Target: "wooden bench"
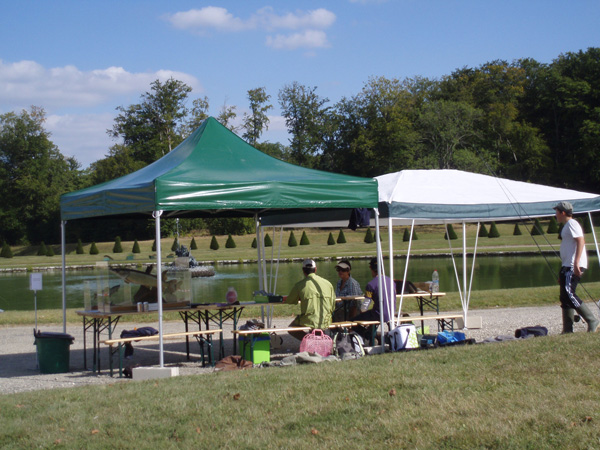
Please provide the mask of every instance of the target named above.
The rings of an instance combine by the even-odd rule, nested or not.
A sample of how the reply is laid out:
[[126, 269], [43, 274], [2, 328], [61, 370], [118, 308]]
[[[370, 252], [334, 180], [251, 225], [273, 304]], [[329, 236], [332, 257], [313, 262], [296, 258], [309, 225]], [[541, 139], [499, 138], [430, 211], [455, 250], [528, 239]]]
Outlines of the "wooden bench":
[[[263, 333], [276, 334], [280, 332], [299, 331], [310, 331], [313, 329], [310, 327], [286, 327], [284, 328], [268, 328], [248, 330], [233, 330], [232, 332], [234, 335], [243, 336], [259, 334]], [[356, 322], [349, 322], [338, 322], [330, 324], [329, 329], [346, 328], [350, 328], [356, 325]]]
[[[169, 340], [194, 337], [199, 342], [202, 364], [204, 368], [206, 365], [206, 356], [204, 350], [204, 345], [207, 345], [209, 352], [208, 358], [211, 365], [215, 364], [212, 346], [212, 337], [214, 334], [221, 333], [223, 329], [202, 330], [187, 332], [173, 333], [163, 334], [163, 340]], [[119, 338], [109, 339], [101, 342], [110, 347], [109, 357], [110, 371], [110, 375], [113, 376], [113, 362], [112, 358], [114, 353], [118, 352], [119, 356], [119, 377], [122, 378], [123, 374], [124, 344], [142, 341], [156, 341], [160, 338], [159, 334], [151, 336], [145, 336], [125, 338]], [[116, 349], [112, 348], [117, 345]]]

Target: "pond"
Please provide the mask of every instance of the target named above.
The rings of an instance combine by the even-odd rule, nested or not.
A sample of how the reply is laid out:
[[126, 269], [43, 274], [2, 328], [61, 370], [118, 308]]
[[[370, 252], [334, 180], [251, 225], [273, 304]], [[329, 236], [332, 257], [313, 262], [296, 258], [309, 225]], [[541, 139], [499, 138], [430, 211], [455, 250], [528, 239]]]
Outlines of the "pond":
[[[549, 265], [541, 254], [537, 256], [477, 256], [473, 290], [504, 289], [527, 287], [550, 286], [556, 284], [557, 272], [560, 264], [557, 257], [548, 257]], [[226, 293], [229, 286], [235, 287], [240, 301], [251, 300], [253, 291], [258, 289], [258, 264], [216, 265], [216, 276], [208, 278], [194, 278], [191, 282], [192, 295], [196, 303], [224, 302]], [[23, 273], [0, 274], [0, 309], [9, 310], [34, 310], [34, 292], [29, 290], [29, 274]], [[407, 279], [414, 282], [430, 280], [433, 269], [438, 270], [440, 278], [440, 289], [445, 292], [457, 292], [457, 286], [451, 257], [428, 257], [426, 258], [411, 258]], [[84, 308], [83, 291], [86, 282], [96, 283], [96, 274], [94, 270], [67, 271], [67, 308]], [[61, 271], [43, 272], [43, 289], [37, 292], [37, 301], [38, 309], [61, 308]], [[302, 276], [300, 263], [283, 263], [279, 266], [276, 293], [286, 295], [292, 287]], [[363, 287], [371, 278], [367, 260], [354, 260], [352, 274]], [[334, 285], [338, 278], [335, 269], [335, 261], [318, 261], [318, 274], [330, 280]], [[600, 281], [600, 271], [597, 258], [593, 256], [583, 282]], [[397, 259], [394, 264], [395, 278], [401, 279], [403, 275], [405, 259]], [[462, 257], [456, 260], [462, 282]]]

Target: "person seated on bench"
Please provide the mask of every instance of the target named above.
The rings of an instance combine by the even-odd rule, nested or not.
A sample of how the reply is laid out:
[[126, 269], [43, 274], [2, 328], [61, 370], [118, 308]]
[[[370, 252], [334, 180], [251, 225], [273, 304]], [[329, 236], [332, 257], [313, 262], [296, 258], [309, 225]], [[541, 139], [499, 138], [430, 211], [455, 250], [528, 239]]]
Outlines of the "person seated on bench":
[[[347, 260], [341, 260], [336, 266], [335, 268], [338, 273], [339, 279], [336, 286], [336, 296], [339, 297], [362, 296], [363, 293], [359, 283], [351, 275], [351, 263]], [[355, 316], [359, 313], [361, 302], [360, 300], [347, 300], [348, 305], [343, 305], [335, 312], [333, 320], [337, 322], [353, 318]], [[348, 311], [348, 317], [344, 317], [344, 311], [347, 307]]]
[[[380, 302], [379, 297], [378, 274], [377, 258], [371, 258], [369, 265], [373, 278], [366, 286], [365, 293], [365, 300], [362, 305], [360, 314], [352, 318], [353, 321], [380, 321]], [[388, 323], [391, 319], [390, 311], [392, 315], [395, 310], [395, 302], [396, 294], [395, 283], [391, 283], [391, 279], [385, 275], [382, 280], [383, 292], [383, 309], [384, 322]], [[372, 331], [370, 325], [368, 328], [361, 326], [357, 326], [354, 330], [366, 340], [370, 339]], [[392, 285], [393, 292], [389, 295], [390, 282]], [[372, 309], [367, 310], [371, 302], [373, 303]]]
[[[290, 304], [296, 304], [300, 302], [301, 313], [290, 323], [289, 327], [309, 327], [315, 329], [327, 329], [331, 323], [332, 316], [335, 304], [335, 292], [331, 283], [325, 279], [315, 274], [317, 270], [315, 261], [311, 259], [307, 259], [303, 261], [302, 268], [304, 274], [304, 278], [295, 284], [284, 302]], [[298, 340], [302, 340], [306, 332], [302, 331], [290, 331], [289, 334]]]

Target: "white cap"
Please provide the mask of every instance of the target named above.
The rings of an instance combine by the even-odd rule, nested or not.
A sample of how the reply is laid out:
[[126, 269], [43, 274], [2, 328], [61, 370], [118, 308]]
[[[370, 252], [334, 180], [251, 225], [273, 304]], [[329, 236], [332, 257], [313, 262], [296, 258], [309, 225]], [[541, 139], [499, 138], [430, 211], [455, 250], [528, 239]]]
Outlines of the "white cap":
[[314, 260], [310, 259], [305, 259], [303, 262], [303, 268], [316, 268], [316, 264]]

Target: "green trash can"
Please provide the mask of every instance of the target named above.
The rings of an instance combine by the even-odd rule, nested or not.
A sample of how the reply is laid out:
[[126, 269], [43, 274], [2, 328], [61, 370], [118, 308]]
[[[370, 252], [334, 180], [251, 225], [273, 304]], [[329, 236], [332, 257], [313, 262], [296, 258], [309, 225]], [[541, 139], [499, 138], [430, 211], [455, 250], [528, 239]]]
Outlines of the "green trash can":
[[69, 371], [70, 353], [70, 345], [74, 342], [74, 337], [66, 333], [50, 332], [34, 332], [35, 342], [37, 349], [37, 356], [39, 369], [41, 374], [65, 373]]

